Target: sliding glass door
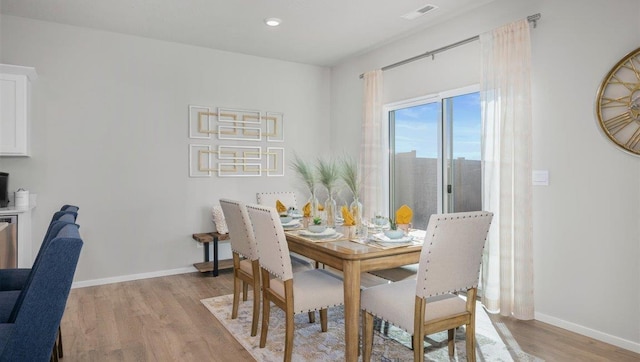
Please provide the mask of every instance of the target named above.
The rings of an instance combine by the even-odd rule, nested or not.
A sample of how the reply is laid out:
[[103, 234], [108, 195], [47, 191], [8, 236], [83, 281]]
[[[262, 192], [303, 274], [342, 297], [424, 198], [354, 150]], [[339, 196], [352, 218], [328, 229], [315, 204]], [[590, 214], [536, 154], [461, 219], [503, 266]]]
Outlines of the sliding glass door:
[[444, 211], [451, 212], [478, 211], [482, 209], [481, 168], [481, 136], [480, 101], [479, 93], [464, 94], [443, 99], [443, 118], [445, 126], [444, 134], [446, 138], [444, 151], [446, 156], [445, 165], [446, 186]]
[[436, 213], [481, 210], [481, 150], [480, 146], [481, 124], [479, 94], [475, 88], [466, 88], [459, 90], [416, 99], [387, 106], [387, 112], [389, 123], [388, 137], [389, 147], [389, 208], [391, 213], [405, 203], [414, 210], [413, 228], [425, 229], [430, 215]]

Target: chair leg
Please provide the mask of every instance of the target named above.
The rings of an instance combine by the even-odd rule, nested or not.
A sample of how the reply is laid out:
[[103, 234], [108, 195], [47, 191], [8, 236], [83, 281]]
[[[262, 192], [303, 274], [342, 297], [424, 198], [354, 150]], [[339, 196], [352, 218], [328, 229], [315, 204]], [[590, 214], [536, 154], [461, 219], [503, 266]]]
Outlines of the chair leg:
[[294, 334], [294, 313], [286, 313], [285, 341], [284, 362], [291, 362], [292, 358], [292, 354]]
[[58, 333], [58, 356], [59, 358], [63, 358], [63, 346], [62, 339], [61, 326], [59, 326]]
[[455, 353], [455, 329], [449, 329], [448, 332], [448, 352], [450, 357], [453, 357]]
[[321, 323], [321, 330], [322, 332], [326, 332], [328, 330], [327, 317], [328, 316], [327, 309], [325, 308], [319, 311]]
[[308, 313], [309, 323], [315, 323], [315, 311], [311, 311], [309, 312]]
[[466, 325], [466, 348], [467, 360], [470, 362], [475, 362], [476, 358], [475, 353], [475, 328], [473, 320], [471, 323]]
[[251, 337], [256, 336], [257, 332], [260, 302], [260, 292], [259, 279], [254, 281], [253, 286], [253, 314], [252, 318]]
[[248, 297], [248, 283], [243, 281], [243, 301], [247, 301]]
[[417, 362], [424, 362], [424, 335], [422, 335], [418, 331], [414, 331], [414, 335], [412, 337], [412, 345], [414, 353], [414, 361]]
[[50, 361], [53, 362], [57, 362], [59, 361], [58, 357], [57, 344], [57, 339], [54, 343], [52, 351], [50, 358]]
[[372, 349], [373, 343], [373, 330], [374, 318], [372, 314], [364, 311], [362, 313], [363, 322], [362, 323], [362, 334], [363, 338], [362, 347], [363, 352], [362, 353], [363, 358], [362, 361], [367, 362], [371, 360]]
[[268, 327], [270, 315], [270, 301], [263, 296], [263, 310], [262, 323], [260, 341], [259, 347], [264, 348], [266, 344], [267, 335], [268, 331]]
[[241, 280], [234, 275], [234, 284], [233, 299], [232, 312], [231, 319], [236, 319], [238, 315], [238, 310], [240, 294], [241, 282]]

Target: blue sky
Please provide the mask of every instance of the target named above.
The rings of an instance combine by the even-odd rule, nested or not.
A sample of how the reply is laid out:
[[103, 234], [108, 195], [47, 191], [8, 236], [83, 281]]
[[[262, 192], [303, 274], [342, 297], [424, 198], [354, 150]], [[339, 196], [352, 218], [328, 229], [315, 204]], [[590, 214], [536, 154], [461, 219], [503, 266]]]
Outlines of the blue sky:
[[[408, 152], [415, 150], [418, 158], [436, 158], [438, 154], [437, 145], [437, 127], [440, 116], [440, 103], [430, 103], [395, 111], [395, 121], [396, 153]], [[476, 160], [480, 160], [480, 137], [481, 133], [480, 110], [480, 100], [479, 93], [473, 93], [448, 99], [453, 102], [453, 110], [454, 158], [462, 157]]]

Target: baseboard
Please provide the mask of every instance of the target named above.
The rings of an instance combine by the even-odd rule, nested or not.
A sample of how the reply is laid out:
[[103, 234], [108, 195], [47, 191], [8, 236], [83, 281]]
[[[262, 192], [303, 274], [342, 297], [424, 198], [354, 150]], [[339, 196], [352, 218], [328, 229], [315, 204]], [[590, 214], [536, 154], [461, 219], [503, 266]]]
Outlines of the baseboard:
[[589, 328], [554, 317], [544, 314], [535, 312], [535, 318], [536, 320], [556, 326], [600, 341], [637, 353], [640, 353], [640, 343], [634, 342]]
[[174, 275], [194, 272], [198, 271], [193, 267], [187, 267], [175, 269], [167, 270], [145, 273], [128, 275], [99, 279], [75, 282], [72, 285], [72, 289], [116, 283], [151, 278]]

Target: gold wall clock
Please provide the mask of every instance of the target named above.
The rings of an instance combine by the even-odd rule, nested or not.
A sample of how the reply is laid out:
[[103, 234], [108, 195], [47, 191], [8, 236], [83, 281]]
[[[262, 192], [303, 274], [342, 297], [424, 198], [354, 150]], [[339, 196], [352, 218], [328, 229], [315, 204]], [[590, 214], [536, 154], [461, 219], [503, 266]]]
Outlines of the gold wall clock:
[[596, 103], [596, 112], [599, 124], [607, 137], [623, 150], [635, 155], [640, 155], [640, 47], [620, 60], [605, 77], [597, 92]]

